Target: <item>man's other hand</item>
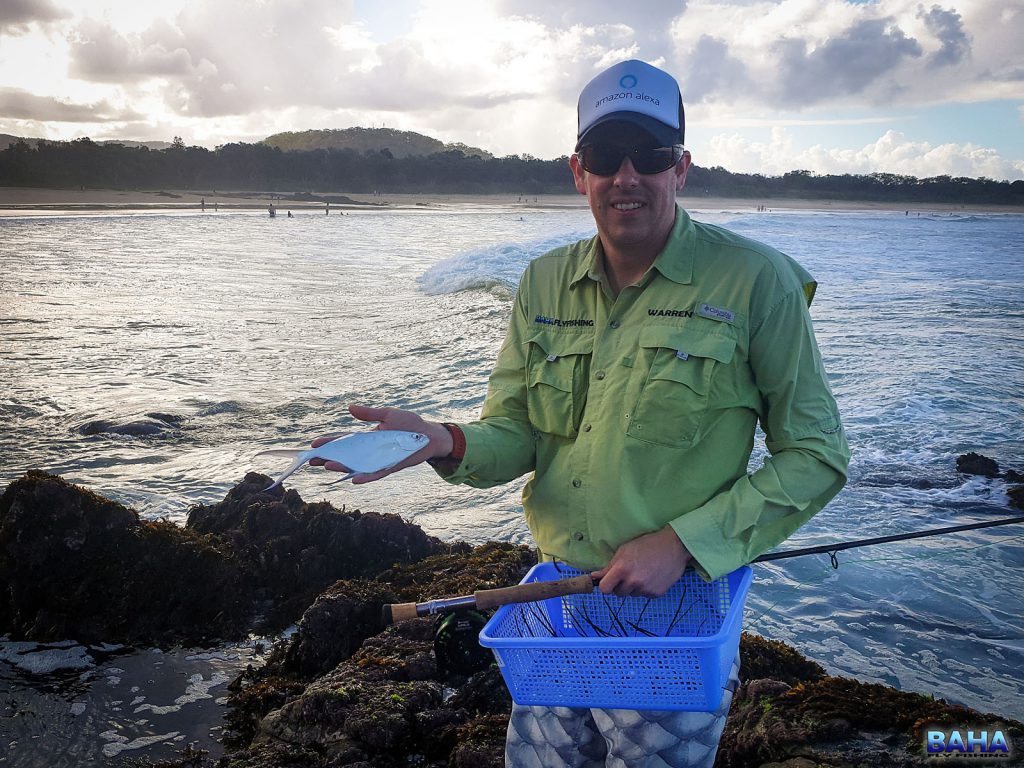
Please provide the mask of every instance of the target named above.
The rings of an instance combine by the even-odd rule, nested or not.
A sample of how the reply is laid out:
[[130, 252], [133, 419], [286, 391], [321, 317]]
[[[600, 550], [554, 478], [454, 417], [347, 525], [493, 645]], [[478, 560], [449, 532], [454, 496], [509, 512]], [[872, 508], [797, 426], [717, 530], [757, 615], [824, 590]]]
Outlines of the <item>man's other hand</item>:
[[593, 578], [600, 580], [599, 587], [602, 593], [623, 596], [660, 597], [680, 578], [691, 559], [691, 555], [670, 526], [665, 526], [661, 530], [635, 538], [620, 545], [606, 567], [592, 573]]

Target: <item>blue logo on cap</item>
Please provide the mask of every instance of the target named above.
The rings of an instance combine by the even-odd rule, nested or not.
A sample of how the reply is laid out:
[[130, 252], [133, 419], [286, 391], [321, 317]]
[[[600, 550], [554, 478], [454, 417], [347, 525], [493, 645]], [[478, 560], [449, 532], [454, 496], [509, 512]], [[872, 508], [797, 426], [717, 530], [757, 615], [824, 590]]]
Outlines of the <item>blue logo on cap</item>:
[[629, 89], [634, 88], [637, 84], [637, 79], [635, 76], [627, 74], [620, 79], [619, 84], [622, 88]]

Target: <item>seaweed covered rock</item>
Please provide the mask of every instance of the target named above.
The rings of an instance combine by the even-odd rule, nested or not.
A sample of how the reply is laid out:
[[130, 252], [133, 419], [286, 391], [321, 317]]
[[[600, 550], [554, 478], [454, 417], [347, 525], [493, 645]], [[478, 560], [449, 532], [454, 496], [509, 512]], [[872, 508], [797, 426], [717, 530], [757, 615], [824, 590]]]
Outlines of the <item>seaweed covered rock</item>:
[[791, 686], [774, 680], [756, 680], [742, 685], [735, 695], [716, 763], [721, 768], [756, 768], [772, 761], [780, 762], [794, 758], [806, 759], [809, 765], [864, 765], [906, 768], [934, 764], [934, 759], [923, 756], [923, 729], [927, 726], [961, 727], [966, 723], [1002, 724], [1015, 742], [1014, 753], [1024, 746], [1024, 724], [976, 711], [919, 694], [899, 691], [885, 685], [865, 683], [846, 678], [826, 676]]
[[[225, 758], [233, 768], [260, 768], [284, 764], [305, 768], [420, 765], [425, 768], [497, 768], [503, 765], [504, 743], [511, 701], [498, 670], [493, 667], [446, 691], [431, 653], [432, 622], [425, 618], [404, 622], [366, 640], [356, 653], [272, 710], [253, 728], [251, 744]], [[744, 633], [740, 653], [748, 665], [732, 706], [716, 764], [720, 768], [762, 768], [767, 765], [790, 768], [857, 765], [922, 768], [932, 763], [922, 754], [923, 726], [970, 723], [1003, 723], [1019, 752], [1023, 725], [917, 694], [901, 692], [888, 687], [825, 675], [822, 668], [786, 644]]]
[[196, 506], [189, 511], [187, 526], [197, 532], [222, 536], [243, 561], [252, 564], [254, 585], [260, 595], [272, 603], [271, 623], [290, 622], [306, 608], [324, 588], [338, 580], [372, 576], [397, 563], [415, 562], [448, 549], [446, 545], [397, 515], [338, 510], [327, 502], [305, 503], [295, 491], [279, 487], [266, 491], [273, 480], [259, 473], [250, 473], [217, 504]]
[[[264, 491], [271, 479], [250, 473], [220, 504], [192, 508], [186, 528], [166, 522], [141, 520], [137, 512], [43, 472], [31, 472], [8, 487], [0, 500], [0, 611], [0, 633], [38, 641], [74, 639], [84, 642], [114, 642], [137, 644], [197, 643], [241, 636], [251, 627], [257, 607], [270, 625], [283, 626], [296, 620], [324, 588], [340, 579], [372, 576], [396, 564], [418, 561], [443, 551], [468, 551], [468, 545], [446, 546], [396, 515], [339, 511], [327, 503], [306, 504], [294, 491]], [[350, 655], [364, 638], [382, 629], [376, 619], [342, 655]]]
[[353, 654], [366, 639], [383, 631], [381, 608], [388, 603], [413, 602], [472, 593], [476, 590], [517, 584], [536, 560], [534, 551], [527, 547], [492, 542], [472, 549], [465, 543], [452, 544], [449, 553], [430, 556], [418, 562], [396, 565], [367, 580], [340, 581], [323, 592], [303, 616], [286, 652], [268, 665], [279, 673], [306, 680], [329, 671]]
[[806, 658], [793, 648], [780, 641], [772, 640], [751, 633], [743, 633], [741, 637], [740, 652], [741, 665], [740, 670], [741, 681], [770, 679], [792, 685], [799, 682], [816, 680], [825, 676], [825, 669], [815, 662]]
[[454, 745], [455, 729], [467, 719], [464, 712], [443, 708], [442, 690], [431, 655], [431, 642], [423, 638], [422, 619], [391, 628], [368, 643], [356, 654], [310, 684], [302, 694], [266, 716], [246, 757], [236, 754], [230, 757], [237, 766], [266, 765], [265, 757], [278, 754], [283, 745], [302, 748], [316, 754], [316, 761], [307, 765], [350, 765], [363, 762], [376, 766], [409, 765], [411, 754], [434, 760], [448, 754]]
[[252, 606], [248, 582], [234, 554], [218, 539], [163, 522], [145, 522], [132, 510], [46, 473], [33, 471], [11, 484], [0, 498], [0, 582], [6, 586], [0, 593], [0, 633], [41, 642], [72, 638], [85, 642], [161, 643], [179, 640], [199, 643], [209, 638], [239, 636], [248, 624]]
[[[461, 765], [469, 765], [482, 754], [503, 755], [504, 729], [512, 699], [496, 666], [453, 682], [446, 701], [423, 692], [445, 690], [433, 653], [434, 618], [418, 619], [384, 628], [380, 610], [385, 603], [421, 601], [518, 583], [536, 560], [531, 548], [492, 542], [472, 549], [466, 544], [453, 545], [452, 552], [393, 567], [371, 579], [340, 580], [325, 591], [305, 613], [294, 636], [276, 649], [263, 669], [250, 671], [238, 679], [229, 714], [233, 747], [252, 746], [230, 757], [246, 767], [273, 765], [275, 760], [310, 766], [355, 764], [368, 760], [371, 765], [407, 764], [421, 756], [423, 765], [447, 765], [447, 755], [461, 748]], [[501, 738], [490, 744], [481, 743], [488, 717], [501, 720]], [[484, 719], [464, 731], [471, 742], [461, 744], [460, 729], [475, 718]], [[307, 733], [316, 718], [327, 718], [332, 724], [318, 725]], [[419, 693], [410, 697], [401, 691], [408, 683]], [[316, 745], [325, 737], [330, 743], [322, 748]], [[339, 688], [347, 695], [339, 700]]]
[[508, 722], [508, 714], [503, 715], [483, 715], [472, 719], [459, 727], [456, 733], [457, 745], [453, 751], [450, 764], [455, 768], [505, 768], [504, 747]]
[[385, 630], [381, 615], [381, 606], [398, 601], [393, 589], [385, 583], [365, 580], [344, 580], [338, 582], [321, 594], [301, 619], [299, 627], [281, 658], [281, 672], [308, 681], [334, 668], [339, 662], [352, 656], [366, 639]]

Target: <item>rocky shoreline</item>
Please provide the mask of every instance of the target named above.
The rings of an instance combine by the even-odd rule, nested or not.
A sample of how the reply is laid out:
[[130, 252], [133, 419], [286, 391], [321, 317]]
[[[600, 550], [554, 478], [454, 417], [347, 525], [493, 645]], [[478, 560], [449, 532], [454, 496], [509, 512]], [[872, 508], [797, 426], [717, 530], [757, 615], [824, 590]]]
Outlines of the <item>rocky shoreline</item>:
[[[210, 768], [451, 766], [481, 768], [503, 765], [503, 742], [511, 699], [495, 665], [466, 676], [439, 671], [433, 645], [435, 619], [424, 617], [386, 628], [381, 617], [382, 605], [452, 596], [517, 583], [536, 560], [530, 548], [502, 544], [443, 543], [397, 516], [336, 509], [326, 502], [307, 504], [293, 491], [264, 491], [270, 478], [251, 473], [218, 504], [192, 508], [185, 527], [141, 520], [136, 512], [46, 473], [31, 472], [10, 485], [0, 499], [0, 636], [43, 642], [63, 640], [159, 647], [242, 638], [255, 627], [267, 632], [299, 620], [298, 631], [275, 647], [264, 666], [250, 667], [231, 683], [222, 757], [186, 748], [179, 759], [158, 765]], [[716, 765], [725, 767], [922, 766], [935, 764], [924, 754], [923, 729], [927, 726], [955, 728], [981, 724], [1006, 729], [1013, 765], [1024, 759], [1024, 724], [917, 694], [825, 674], [823, 668], [782, 643], [744, 633], [741, 643], [742, 675]], [[974, 456], [957, 461], [960, 472], [999, 475], [998, 469]], [[1009, 489], [1010, 502], [1024, 509], [1024, 485]]]

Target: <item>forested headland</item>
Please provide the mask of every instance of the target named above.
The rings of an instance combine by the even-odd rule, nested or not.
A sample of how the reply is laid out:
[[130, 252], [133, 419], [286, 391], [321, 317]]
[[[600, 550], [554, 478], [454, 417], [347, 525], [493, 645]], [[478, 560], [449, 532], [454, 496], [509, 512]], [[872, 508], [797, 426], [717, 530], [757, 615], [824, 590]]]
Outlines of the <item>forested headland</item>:
[[[566, 157], [545, 160], [527, 155], [496, 157], [469, 152], [472, 148], [451, 147], [428, 154], [400, 156], [388, 149], [323, 148], [286, 150], [263, 143], [229, 143], [212, 150], [175, 140], [167, 149], [94, 142], [87, 138], [64, 142], [40, 140], [34, 142], [16, 141], [0, 152], [0, 186], [63, 188], [104, 188], [134, 190], [258, 190], [286, 194], [348, 192], [355, 193], [538, 194], [570, 194], [575, 191]], [[886, 173], [822, 175], [799, 169], [780, 176], [734, 173], [719, 167], [691, 166], [684, 195], [690, 197], [778, 198], [969, 204], [1024, 205], [1024, 182], [947, 176], [923, 178]]]

